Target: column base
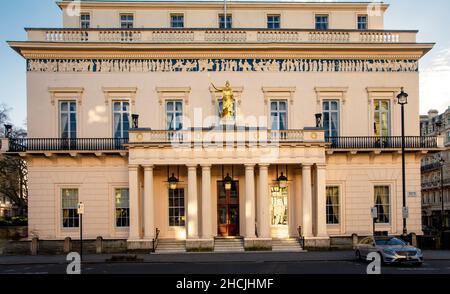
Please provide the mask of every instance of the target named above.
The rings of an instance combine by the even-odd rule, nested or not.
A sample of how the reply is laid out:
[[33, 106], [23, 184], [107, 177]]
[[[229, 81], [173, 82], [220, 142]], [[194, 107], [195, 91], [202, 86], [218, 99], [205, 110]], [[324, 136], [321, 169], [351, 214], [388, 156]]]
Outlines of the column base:
[[127, 240], [127, 249], [130, 250], [149, 250], [153, 248], [153, 240], [149, 240], [137, 239], [137, 240], [135, 240], [131, 239]]
[[272, 249], [272, 239], [270, 238], [244, 238], [244, 247], [246, 251], [271, 251]]
[[186, 242], [186, 251], [191, 252], [210, 252], [214, 250], [214, 239], [212, 238], [210, 239], [187, 239]]
[[329, 237], [305, 237], [305, 244], [304, 249], [314, 250], [315, 249], [329, 249], [331, 245]]

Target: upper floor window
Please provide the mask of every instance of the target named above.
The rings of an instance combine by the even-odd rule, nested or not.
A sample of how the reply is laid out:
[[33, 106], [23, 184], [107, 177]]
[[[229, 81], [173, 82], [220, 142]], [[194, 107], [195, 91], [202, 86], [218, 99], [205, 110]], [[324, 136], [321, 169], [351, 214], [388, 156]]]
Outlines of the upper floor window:
[[375, 100], [374, 102], [375, 106], [374, 119], [374, 133], [376, 137], [389, 137], [391, 133], [390, 118], [390, 101], [388, 100]]
[[120, 15], [121, 27], [123, 29], [130, 29], [134, 27], [134, 15], [132, 14], [122, 14]]
[[167, 130], [181, 130], [183, 127], [183, 105], [182, 101], [178, 100], [174, 100], [170, 101], [166, 101], [166, 122]]
[[268, 15], [267, 18], [267, 28], [270, 29], [279, 29], [281, 27], [280, 22], [281, 16], [279, 15]]
[[358, 15], [357, 20], [357, 26], [358, 30], [367, 30], [368, 28], [368, 16], [366, 15]]
[[327, 15], [316, 15], [315, 18], [315, 29], [318, 30], [327, 30], [329, 27], [329, 16]]
[[184, 28], [184, 15], [182, 14], [171, 14], [171, 28]]
[[[221, 117], [222, 119], [223, 113], [223, 103], [222, 99], [218, 99], [217, 104], [217, 115], [220, 121]], [[234, 103], [234, 107], [232, 117], [234, 121], [236, 119], [237, 107], [237, 103]]]
[[62, 189], [62, 223], [64, 228], [77, 228], [79, 225], [79, 216], [77, 211], [78, 205], [78, 189]]
[[450, 131], [448, 131], [447, 134], [447, 143], [450, 143]]
[[60, 101], [60, 137], [64, 139], [77, 139], [77, 106], [75, 101]]
[[89, 29], [90, 27], [91, 18], [90, 13], [81, 13], [80, 16], [80, 27], [83, 29]]
[[288, 117], [287, 100], [275, 100], [271, 101], [271, 126], [272, 130], [287, 130], [288, 128], [288, 120], [287, 122]]
[[326, 138], [335, 137], [339, 137], [340, 122], [339, 101], [337, 100], [324, 100], [323, 103], [323, 126], [325, 130], [325, 134]]
[[114, 101], [113, 104], [113, 124], [114, 138], [129, 138], [130, 118], [130, 107], [129, 102], [125, 101]]
[[390, 187], [388, 186], [376, 186], [374, 187], [375, 197], [375, 206], [377, 209], [377, 218], [376, 222], [385, 224], [390, 223]]
[[228, 28], [232, 28], [232, 16], [231, 14], [227, 14], [226, 21], [226, 25], [225, 23], [225, 19], [224, 14], [219, 14], [219, 28], [222, 29]]

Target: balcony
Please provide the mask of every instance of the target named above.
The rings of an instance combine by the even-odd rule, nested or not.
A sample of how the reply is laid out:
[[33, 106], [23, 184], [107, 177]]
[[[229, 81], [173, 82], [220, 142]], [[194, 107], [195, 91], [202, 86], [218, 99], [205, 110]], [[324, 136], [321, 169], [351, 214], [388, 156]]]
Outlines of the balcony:
[[[332, 152], [347, 151], [397, 151], [401, 149], [401, 137], [331, 137], [325, 139], [323, 130], [316, 128], [306, 128], [302, 130], [288, 130], [276, 131], [264, 129], [253, 129], [249, 128], [228, 130], [207, 129], [198, 129], [175, 131], [143, 129], [136, 129], [130, 130], [130, 139], [102, 138], [85, 138], [71, 139], [49, 138], [20, 138], [2, 139], [1, 151], [12, 153], [27, 153], [64, 152], [68, 153], [75, 152], [97, 152], [101, 153], [122, 152], [127, 152], [130, 146], [139, 145], [169, 146], [174, 147], [182, 146], [186, 147], [199, 146], [221, 145], [225, 146], [254, 145], [260, 146], [265, 145], [275, 146], [280, 145], [294, 146], [299, 144], [309, 146], [315, 145], [325, 147]], [[428, 150], [439, 149], [438, 137], [405, 137], [405, 146], [408, 151], [419, 150]]]
[[426, 172], [433, 171], [439, 169], [440, 169], [441, 166], [439, 162], [436, 162], [434, 163], [422, 166], [421, 169], [422, 172]]
[[[34, 152], [42, 152], [65, 151], [71, 152], [78, 151], [97, 151], [101, 152], [114, 151], [125, 151], [126, 149], [125, 143], [128, 143], [128, 139], [114, 138], [86, 138], [72, 139], [50, 138], [13, 138], [8, 140], [7, 147], [8, 147], [7, 152], [15, 153]], [[2, 139], [2, 151], [5, 147], [3, 142], [6, 140]]]
[[372, 44], [399, 43], [415, 43], [417, 31], [371, 30], [364, 31], [356, 30], [328, 30], [324, 31], [304, 29], [279, 29], [275, 30], [263, 29], [229, 29], [225, 30], [215, 29], [154, 29], [150, 28], [134, 29], [73, 29], [61, 28], [57, 29], [35, 28], [26, 29], [28, 36], [28, 41], [36, 42], [101, 43], [224, 43], [337, 43], [368, 43]]
[[[398, 150], [402, 148], [402, 136], [380, 137], [357, 137], [332, 137], [326, 138], [327, 143], [330, 143], [329, 149], [340, 150], [378, 150], [376, 149], [385, 150]], [[438, 137], [431, 137], [409, 136], [405, 138], [405, 148], [408, 150], [434, 149], [438, 148]]]

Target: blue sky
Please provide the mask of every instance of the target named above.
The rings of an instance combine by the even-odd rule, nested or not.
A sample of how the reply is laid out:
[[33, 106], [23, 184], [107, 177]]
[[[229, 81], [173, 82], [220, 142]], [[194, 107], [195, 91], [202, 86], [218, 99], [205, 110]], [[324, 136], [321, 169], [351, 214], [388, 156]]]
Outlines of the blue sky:
[[[385, 29], [419, 29], [418, 42], [437, 42], [436, 46], [421, 62], [421, 114], [425, 114], [431, 107], [443, 112], [450, 104], [450, 89], [448, 85], [450, 81], [450, 34], [448, 30], [450, 26], [450, 18], [447, 14], [450, 10], [450, 0], [392, 0], [384, 2], [391, 4], [385, 18]], [[0, 96], [0, 103], [5, 103], [12, 108], [11, 114], [12, 122], [16, 125], [24, 126], [26, 118], [26, 84], [25, 61], [8, 46], [5, 41], [12, 40], [26, 40], [26, 35], [23, 27], [62, 27], [62, 16], [54, 0], [15, 0], [13, 1], [2, 1], [2, 11], [7, 12], [2, 14], [0, 21], [0, 75], [0, 86], [2, 90]]]

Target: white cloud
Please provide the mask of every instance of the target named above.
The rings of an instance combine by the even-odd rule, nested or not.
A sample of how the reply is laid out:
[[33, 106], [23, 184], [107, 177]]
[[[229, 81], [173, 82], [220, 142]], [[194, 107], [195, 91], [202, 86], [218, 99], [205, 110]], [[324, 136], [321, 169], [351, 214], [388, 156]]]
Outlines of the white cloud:
[[431, 109], [436, 109], [440, 112], [442, 112], [450, 106], [450, 89], [449, 85], [450, 81], [450, 48], [446, 48], [437, 53], [435, 58], [430, 63], [422, 72], [420, 75], [420, 89], [421, 105], [420, 110], [421, 114], [426, 114]]

